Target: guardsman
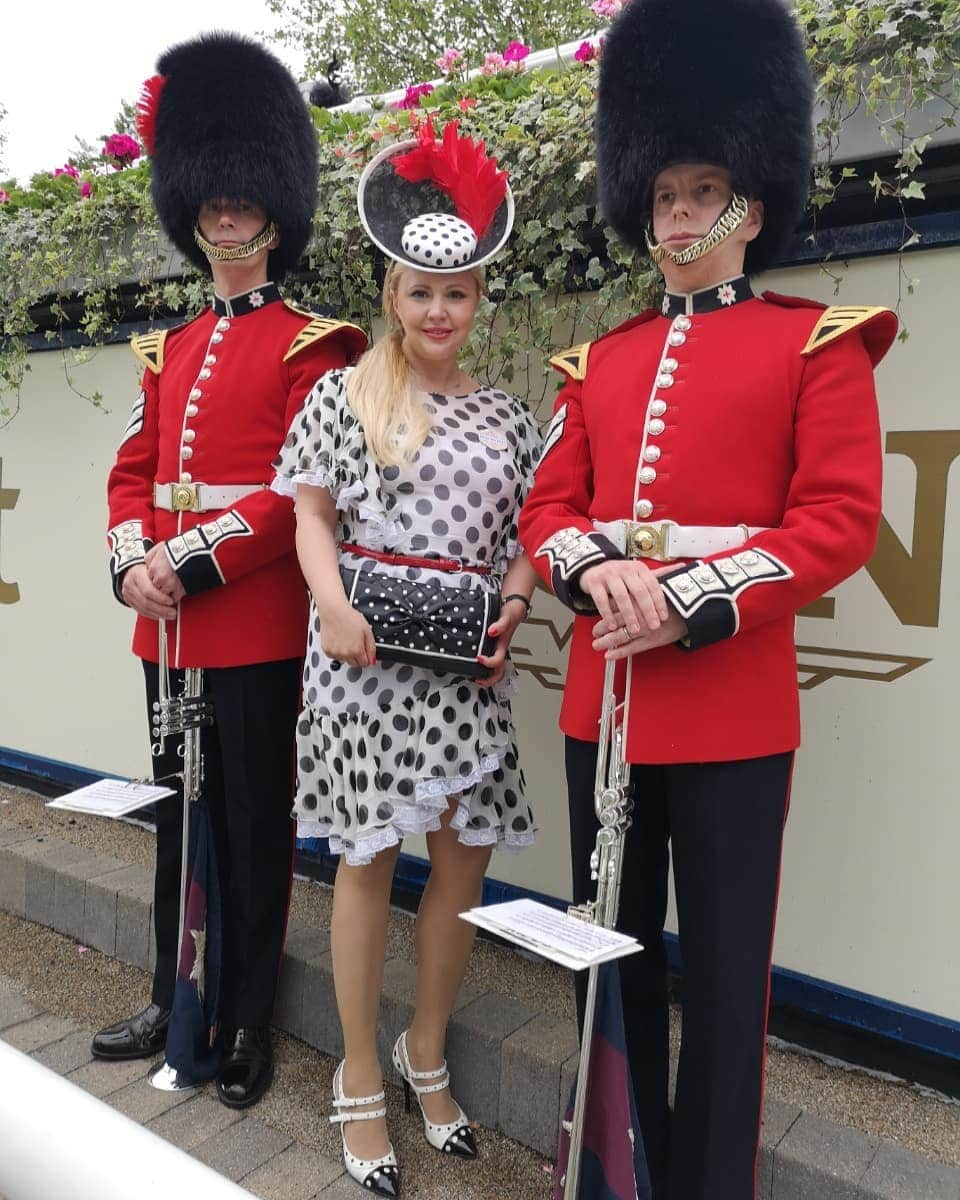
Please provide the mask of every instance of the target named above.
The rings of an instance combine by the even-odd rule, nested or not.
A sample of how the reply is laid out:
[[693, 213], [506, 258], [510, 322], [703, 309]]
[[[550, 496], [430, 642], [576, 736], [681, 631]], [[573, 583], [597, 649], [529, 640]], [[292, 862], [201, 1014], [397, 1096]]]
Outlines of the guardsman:
[[[307, 392], [324, 372], [352, 361], [367, 343], [360, 329], [300, 310], [282, 298], [277, 282], [299, 262], [309, 237], [316, 195], [317, 151], [312, 119], [296, 84], [285, 68], [259, 45], [232, 34], [210, 34], [166, 51], [145, 90], [140, 113], [141, 132], [153, 157], [153, 197], [162, 225], [182, 254], [212, 275], [214, 294], [210, 306], [182, 327], [135, 337], [132, 347], [145, 372], [108, 484], [110, 563], [116, 597], [138, 612], [132, 650], [144, 662], [149, 710], [158, 690], [158, 620], [166, 619], [175, 690], [181, 668], [200, 667], [214, 706], [214, 726], [203, 738], [204, 782], [220, 868], [223, 945], [220, 1022], [226, 1034], [217, 1094], [229, 1106], [245, 1107], [258, 1101], [272, 1079], [271, 1019], [285, 928], [294, 841], [291, 817], [294, 739], [309, 604], [294, 547], [295, 525], [292, 502], [270, 490], [273, 461]], [[151, 1002], [144, 1011], [95, 1035], [93, 1053], [118, 1060], [153, 1055], [164, 1047], [175, 982], [179, 907], [181, 815], [176, 801], [159, 803], [154, 913], [157, 955]], [[172, 752], [155, 761], [155, 776], [164, 778], [179, 769]]]
[[[600, 203], [609, 223], [626, 242], [650, 254], [665, 278], [663, 305], [551, 360], [565, 376], [532, 492], [521, 514], [522, 543], [545, 581], [576, 615], [563, 708], [576, 902], [591, 898], [588, 861], [594, 842], [594, 769], [605, 658], [617, 658], [626, 702], [626, 750], [637, 804], [626, 850], [619, 924], [647, 947], [621, 963], [629, 1055], [655, 1200], [754, 1200], [772, 944], [791, 771], [800, 732], [794, 632], [795, 613], [861, 567], [872, 553], [880, 515], [881, 448], [872, 371], [896, 337], [896, 318], [883, 308], [840, 307], [754, 290], [750, 275], [774, 263], [802, 216], [811, 172], [813, 88], [799, 31], [780, 0], [631, 0], [609, 32], [601, 64], [597, 129]], [[683, 1035], [674, 1111], [668, 1112], [668, 994], [663, 932], [672, 852], [683, 970]]]

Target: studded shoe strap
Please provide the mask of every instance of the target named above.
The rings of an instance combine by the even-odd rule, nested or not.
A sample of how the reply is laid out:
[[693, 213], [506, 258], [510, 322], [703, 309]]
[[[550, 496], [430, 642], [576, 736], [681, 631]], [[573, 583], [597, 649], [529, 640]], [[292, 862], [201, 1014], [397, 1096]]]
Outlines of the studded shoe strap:
[[[329, 1116], [329, 1122], [339, 1124], [343, 1124], [360, 1121], [377, 1119], [386, 1115], [386, 1107], [384, 1106], [371, 1111], [359, 1113], [355, 1112], [338, 1112]], [[366, 1100], [347, 1101], [347, 1104], [361, 1104], [374, 1101], [378, 1098], [374, 1097]], [[335, 1106], [344, 1102], [334, 1101]]]
[[[447, 1064], [445, 1059], [438, 1068], [426, 1071], [416, 1071], [412, 1067], [406, 1043], [406, 1033], [404, 1033], [401, 1042], [402, 1057], [406, 1068], [406, 1077], [411, 1087], [418, 1096], [442, 1091], [449, 1086], [449, 1080]], [[426, 1086], [418, 1086], [415, 1080], [437, 1080], [444, 1076], [448, 1076], [442, 1082]]]

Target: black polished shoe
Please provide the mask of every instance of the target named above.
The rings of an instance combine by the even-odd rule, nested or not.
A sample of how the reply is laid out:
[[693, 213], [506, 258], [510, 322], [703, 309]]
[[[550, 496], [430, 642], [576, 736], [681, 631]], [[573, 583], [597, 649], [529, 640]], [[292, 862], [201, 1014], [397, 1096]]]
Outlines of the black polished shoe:
[[217, 1077], [217, 1090], [220, 1100], [229, 1107], [238, 1109], [250, 1107], [260, 1100], [272, 1081], [274, 1067], [270, 1031], [268, 1027], [241, 1027], [227, 1040], [224, 1056]]
[[151, 1002], [143, 1011], [132, 1017], [99, 1031], [93, 1038], [91, 1052], [95, 1058], [118, 1061], [152, 1057], [164, 1049], [166, 1042], [170, 1011]]

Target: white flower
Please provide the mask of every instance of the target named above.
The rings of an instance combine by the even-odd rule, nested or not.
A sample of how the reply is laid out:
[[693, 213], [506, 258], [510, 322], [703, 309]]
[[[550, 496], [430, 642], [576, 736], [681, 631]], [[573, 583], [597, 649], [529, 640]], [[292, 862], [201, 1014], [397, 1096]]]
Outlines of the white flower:
[[732, 305], [736, 300], [736, 293], [735, 289], [729, 282], [720, 286], [717, 291], [717, 298], [724, 306]]
[[264, 304], [264, 298], [261, 292], [257, 291], [253, 291], [248, 297], [250, 305], [255, 308], [258, 308]]

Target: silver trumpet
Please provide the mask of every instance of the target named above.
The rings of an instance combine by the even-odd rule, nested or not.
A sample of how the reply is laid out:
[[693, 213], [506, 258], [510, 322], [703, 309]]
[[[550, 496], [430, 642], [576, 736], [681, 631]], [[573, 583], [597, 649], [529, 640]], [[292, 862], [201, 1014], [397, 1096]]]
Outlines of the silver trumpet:
[[[591, 878], [597, 882], [596, 898], [590, 902], [567, 909], [570, 915], [609, 929], [615, 928], [619, 908], [625, 838], [632, 823], [633, 802], [629, 785], [630, 766], [625, 757], [626, 721], [617, 718], [618, 704], [614, 687], [616, 663], [608, 660], [605, 671], [594, 797], [596, 814], [600, 825], [590, 860]], [[573, 1114], [569, 1129], [570, 1139], [563, 1195], [565, 1200], [578, 1200], [584, 1123], [597, 992], [598, 966], [589, 967], [587, 994]], [[627, 696], [629, 692], [629, 659]]]
[[[152, 738], [151, 752], [156, 758], [164, 752], [167, 737], [184, 736], [178, 753], [182, 761], [183, 803], [180, 893], [177, 962], [178, 969], [182, 950], [187, 888], [190, 818], [190, 806], [200, 798], [203, 779], [203, 759], [200, 746], [200, 730], [214, 723], [212, 700], [202, 694], [203, 668], [185, 668], [183, 690], [177, 695], [172, 695], [171, 689], [166, 621], [160, 619], [158, 626], [159, 699], [154, 702], [151, 716]], [[198, 1085], [165, 1062], [150, 1073], [149, 1082], [155, 1089], [166, 1091], [187, 1090]]]

